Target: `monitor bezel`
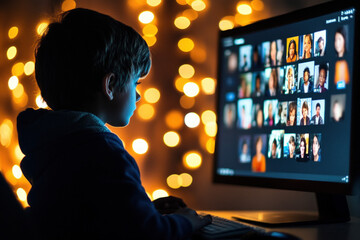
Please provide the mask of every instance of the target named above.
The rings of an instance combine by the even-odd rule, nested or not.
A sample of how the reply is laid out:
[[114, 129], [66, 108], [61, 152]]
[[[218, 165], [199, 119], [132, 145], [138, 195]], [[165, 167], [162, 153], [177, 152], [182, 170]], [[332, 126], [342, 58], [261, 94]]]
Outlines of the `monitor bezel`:
[[[217, 150], [219, 142], [218, 135], [216, 137], [213, 170], [213, 182], [218, 183], [268, 188], [284, 189], [311, 192], [339, 194], [354, 194], [357, 192], [353, 185], [359, 180], [360, 170], [359, 172], [360, 164], [356, 159], [357, 155], [356, 146], [360, 146], [360, 141], [358, 136], [360, 126], [356, 121], [358, 118], [356, 108], [360, 102], [359, 87], [358, 81], [353, 80], [352, 93], [351, 125], [350, 148], [350, 153], [349, 182], [345, 183], [328, 182], [305, 180], [283, 179], [277, 178], [268, 178], [256, 176], [249, 177], [243, 176], [226, 176], [217, 174]], [[221, 39], [227, 37], [238, 35], [242, 33], [249, 33], [274, 27], [281, 26], [335, 12], [344, 9], [355, 8], [355, 29], [359, 29], [355, 31], [354, 42], [354, 53], [358, 52], [358, 57], [354, 56], [354, 67], [359, 65], [359, 49], [358, 45], [360, 32], [359, 25], [360, 19], [360, 4], [355, 1], [347, 1], [333, 1], [302, 9], [282, 15], [259, 21], [242, 27], [238, 27], [230, 30], [223, 31], [219, 31], [218, 40], [218, 54], [217, 77], [219, 82], [221, 78], [220, 74], [221, 64]], [[217, 83], [217, 88], [216, 95], [217, 99], [216, 106], [218, 117], [219, 115], [219, 107], [220, 101], [219, 94], [221, 86]], [[353, 69], [353, 79], [358, 79], [359, 70], [355, 67]]]

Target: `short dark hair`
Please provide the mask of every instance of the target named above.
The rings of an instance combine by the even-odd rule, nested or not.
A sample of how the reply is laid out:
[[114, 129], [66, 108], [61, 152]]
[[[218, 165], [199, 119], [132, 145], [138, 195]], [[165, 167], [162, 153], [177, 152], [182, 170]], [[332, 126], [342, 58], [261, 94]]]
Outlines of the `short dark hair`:
[[323, 63], [319, 65], [319, 74], [321, 70], [324, 70], [325, 74], [325, 80], [327, 78], [328, 66], [327, 64]]
[[307, 67], [306, 67], [303, 72], [303, 73], [308, 72], [309, 76], [310, 74], [310, 69]]
[[316, 110], [319, 106], [320, 109], [321, 107], [320, 103], [317, 103], [316, 106]]
[[52, 110], [67, 109], [76, 109], [89, 103], [94, 99], [95, 93], [100, 92], [102, 79], [108, 74], [113, 73], [115, 77], [115, 87], [121, 92], [125, 91], [129, 81], [135, 77], [144, 77], [149, 71], [151, 62], [149, 49], [144, 39], [132, 28], [106, 15], [87, 9], [77, 8], [59, 15], [58, 19], [48, 25], [47, 29], [39, 40], [35, 52], [35, 76], [43, 98]]

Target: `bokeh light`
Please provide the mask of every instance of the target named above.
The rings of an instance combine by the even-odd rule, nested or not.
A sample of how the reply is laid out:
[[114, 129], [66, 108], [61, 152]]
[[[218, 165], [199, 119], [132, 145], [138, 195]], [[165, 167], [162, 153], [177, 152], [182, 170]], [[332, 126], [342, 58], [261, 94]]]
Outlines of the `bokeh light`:
[[9, 147], [10, 144], [12, 139], [13, 124], [11, 120], [7, 119], [5, 119], [0, 126], [0, 141], [1, 145], [5, 147]]
[[145, 154], [148, 150], [148, 145], [147, 141], [141, 138], [137, 138], [139, 139], [135, 139], [132, 143], [132, 147], [135, 153], [140, 154]]
[[155, 88], [151, 88], [147, 89], [144, 93], [144, 97], [147, 102], [151, 103], [155, 103], [159, 101], [160, 97], [160, 95], [161, 95], [159, 90]]
[[252, 13], [252, 10], [251, 6], [245, 3], [240, 3], [242, 4], [238, 4], [236, 9], [237, 9], [238, 12], [243, 15], [248, 15]]
[[11, 60], [17, 55], [17, 48], [14, 46], [12, 46], [8, 48], [7, 53], [7, 57], [10, 61]]
[[16, 179], [20, 179], [22, 177], [22, 173], [21, 169], [19, 165], [14, 165], [12, 168], [12, 172], [14, 176]]
[[182, 184], [182, 179], [179, 175], [175, 174], [171, 174], [173, 175], [168, 176], [166, 182], [167, 180], [167, 184], [170, 188], [177, 189], [181, 187], [183, 183]]
[[186, 168], [192, 169], [196, 169], [200, 167], [202, 162], [202, 158], [200, 153], [196, 151], [190, 151], [185, 154], [184, 153], [183, 159], [183, 163]]
[[214, 112], [210, 110], [208, 110], [204, 111], [201, 115], [201, 120], [203, 124], [206, 124], [212, 122], [216, 122], [216, 116], [215, 112]]
[[34, 73], [35, 67], [35, 65], [33, 61], [29, 61], [25, 63], [24, 67], [24, 71], [25, 75], [29, 76], [30, 75], [33, 73]]
[[175, 26], [178, 28], [183, 30], [184, 29], [188, 28], [190, 26], [191, 22], [187, 17], [183, 16], [178, 16], [180, 17], [177, 17], [174, 21]]
[[189, 80], [181, 77], [177, 77], [179, 78], [176, 78], [175, 83], [174, 81], [175, 87], [179, 92], [183, 92], [183, 88], [186, 83], [190, 81]]
[[162, 189], [158, 189], [154, 191], [152, 195], [152, 199], [155, 200], [159, 198], [166, 197], [170, 195], [164, 190]]
[[200, 89], [198, 85], [196, 83], [192, 82], [189, 82], [184, 85], [183, 90], [184, 94], [189, 97], [194, 97], [198, 95], [200, 91]]
[[186, 173], [183, 173], [178, 176], [181, 178], [181, 184], [182, 182], [181, 186], [184, 187], [188, 187], [192, 184], [193, 180], [192, 176], [190, 174]]
[[47, 103], [46, 103], [40, 94], [39, 93], [36, 97], [35, 101], [37, 106], [40, 108], [44, 108], [44, 109], [48, 107]]
[[40, 23], [39, 23], [36, 29], [36, 31], [38, 35], [42, 35], [46, 29], [49, 23], [47, 22], [42, 22]]
[[207, 140], [206, 145], [206, 149], [209, 153], [213, 154], [215, 150], [215, 139], [213, 138], [211, 138]]
[[14, 76], [13, 76], [11, 77], [10, 77], [8, 82], [8, 86], [10, 90], [14, 90], [17, 86], [19, 84], [19, 80], [18, 77]]
[[146, 1], [148, 5], [154, 7], [158, 6], [161, 2], [161, 0], [148, 0]]
[[193, 107], [195, 104], [195, 98], [189, 97], [185, 95], [183, 95], [180, 99], [180, 103], [181, 107], [185, 109], [189, 109]]
[[146, 42], [149, 47], [150, 47], [154, 46], [157, 40], [158, 39], [154, 36], [143, 36], [143, 38]]
[[191, 2], [191, 7], [196, 11], [203, 11], [206, 7], [206, 5], [204, 1], [200, 0], [195, 0]]
[[25, 201], [27, 200], [27, 196], [26, 191], [22, 188], [18, 188], [16, 192], [19, 200], [24, 202]]
[[154, 15], [151, 11], [144, 11], [139, 14], [138, 19], [141, 23], [146, 24], [151, 23], [154, 19], [155, 16]]
[[163, 140], [166, 146], [170, 147], [174, 147], [178, 145], [180, 141], [180, 137], [178, 133], [174, 131], [168, 131], [170, 132], [166, 132], [163, 137]]
[[141, 119], [145, 120], [149, 120], [152, 119], [155, 113], [155, 110], [153, 106], [149, 104], [143, 104], [138, 108], [137, 113]]
[[176, 110], [172, 110], [166, 114], [165, 121], [166, 125], [170, 128], [175, 129], [180, 129], [183, 125], [183, 115], [180, 111]]
[[76, 2], [73, 0], [65, 0], [62, 4], [61, 9], [63, 10], [61, 11], [66, 11], [76, 8]]
[[194, 47], [194, 43], [192, 39], [188, 38], [183, 38], [179, 40], [178, 45], [179, 49], [184, 52], [190, 52]]
[[9, 39], [13, 39], [17, 36], [19, 31], [18, 27], [14, 26], [10, 28], [8, 32], [8, 35]]
[[210, 95], [214, 94], [216, 89], [216, 82], [213, 78], [207, 77], [208, 78], [203, 78], [201, 81], [201, 86], [202, 90], [205, 94]]
[[193, 62], [201, 63], [205, 62], [207, 57], [207, 51], [205, 47], [202, 47], [197, 45], [190, 53], [191, 60], [195, 61]]
[[209, 122], [205, 124], [205, 132], [208, 136], [213, 137], [215, 137], [217, 132], [217, 123], [215, 122]]
[[142, 31], [144, 35], [144, 36], [151, 37], [156, 35], [158, 31], [158, 27], [157, 29], [156, 25], [152, 24], [149, 24], [145, 25]]
[[180, 5], [187, 5], [187, 0], [176, 0], [176, 2]]
[[262, 0], [252, 0], [251, 3], [251, 7], [256, 11], [262, 11], [264, 8], [264, 4]]
[[198, 12], [192, 9], [187, 9], [183, 11], [182, 15], [187, 18], [191, 21], [192, 21], [198, 18]]
[[14, 97], [17, 98], [21, 98], [21, 97], [24, 93], [24, 88], [22, 84], [20, 82], [13, 91], [13, 93], [12, 91]]
[[11, 70], [12, 74], [12, 75], [17, 76], [21, 76], [24, 72], [24, 63], [20, 62], [18, 62], [14, 64]]
[[195, 70], [193, 66], [189, 64], [184, 64], [180, 66], [178, 70], [180, 76], [184, 78], [188, 79], [193, 77], [195, 73]]
[[234, 28], [234, 17], [232, 16], [228, 16], [224, 17], [220, 20], [219, 25], [219, 29], [223, 31], [228, 30]]
[[190, 128], [194, 128], [198, 126], [200, 123], [200, 119], [199, 115], [194, 112], [189, 112], [191, 113], [186, 114], [184, 118], [185, 125]]

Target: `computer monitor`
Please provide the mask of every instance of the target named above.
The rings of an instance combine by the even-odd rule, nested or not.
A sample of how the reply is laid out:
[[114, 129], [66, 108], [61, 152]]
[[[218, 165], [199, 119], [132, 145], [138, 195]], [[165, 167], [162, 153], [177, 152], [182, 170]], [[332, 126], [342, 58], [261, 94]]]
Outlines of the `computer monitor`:
[[[354, 171], [360, 167], [357, 162], [359, 142], [358, 119], [359, 103], [359, 27], [360, 9], [357, 1], [338, 1], [326, 3], [297, 11], [219, 33], [217, 105], [218, 121], [218, 130], [215, 149], [214, 182], [315, 192], [317, 197], [319, 214], [314, 218], [324, 221], [348, 221], [349, 215], [345, 195], [353, 192], [353, 186], [358, 173]], [[272, 222], [271, 216], [267, 223], [279, 223], [278, 220]], [[251, 216], [244, 216], [246, 220], [251, 220]]]

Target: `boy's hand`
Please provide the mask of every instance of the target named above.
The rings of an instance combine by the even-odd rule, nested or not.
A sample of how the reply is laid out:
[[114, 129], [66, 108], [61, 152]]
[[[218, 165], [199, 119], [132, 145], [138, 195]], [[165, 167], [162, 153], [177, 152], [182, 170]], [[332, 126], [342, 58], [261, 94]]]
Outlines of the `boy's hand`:
[[173, 214], [178, 214], [185, 217], [186, 218], [190, 221], [192, 225], [193, 231], [196, 231], [209, 224], [212, 222], [212, 218], [210, 215], [200, 216], [193, 210], [189, 208], [182, 208], [177, 211]]
[[172, 196], [167, 197], [159, 198], [153, 201], [153, 203], [156, 209], [162, 214], [168, 214], [173, 213], [182, 208], [185, 208], [186, 206], [182, 199]]

